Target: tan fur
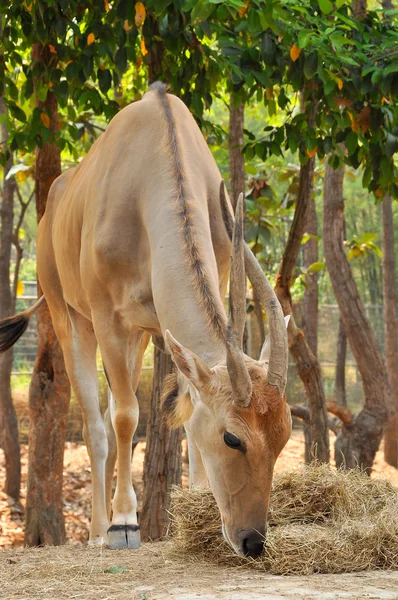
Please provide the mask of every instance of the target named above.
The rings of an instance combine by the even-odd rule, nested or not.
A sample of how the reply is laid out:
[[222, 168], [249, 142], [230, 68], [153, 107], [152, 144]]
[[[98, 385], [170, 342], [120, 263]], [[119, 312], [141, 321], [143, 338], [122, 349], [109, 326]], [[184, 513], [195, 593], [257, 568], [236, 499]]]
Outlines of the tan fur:
[[177, 209], [184, 238], [185, 254], [193, 284], [199, 301], [204, 310], [209, 327], [210, 333], [220, 340], [224, 340], [226, 319], [220, 307], [219, 299], [214, 297], [213, 289], [210, 284], [199, 246], [191, 211], [189, 195], [186, 185], [183, 167], [181, 160], [177, 130], [166, 92], [167, 87], [158, 84], [154, 89], [157, 93], [163, 109], [167, 124], [169, 145], [171, 150]]

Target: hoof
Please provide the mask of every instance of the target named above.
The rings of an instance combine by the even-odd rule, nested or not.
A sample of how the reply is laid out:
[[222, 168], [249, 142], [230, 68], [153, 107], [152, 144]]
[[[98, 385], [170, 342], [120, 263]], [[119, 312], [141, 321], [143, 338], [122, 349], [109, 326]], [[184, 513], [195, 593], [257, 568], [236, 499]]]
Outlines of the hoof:
[[111, 525], [108, 531], [108, 543], [109, 549], [135, 549], [139, 548], [141, 543], [140, 536], [140, 529], [138, 525]]

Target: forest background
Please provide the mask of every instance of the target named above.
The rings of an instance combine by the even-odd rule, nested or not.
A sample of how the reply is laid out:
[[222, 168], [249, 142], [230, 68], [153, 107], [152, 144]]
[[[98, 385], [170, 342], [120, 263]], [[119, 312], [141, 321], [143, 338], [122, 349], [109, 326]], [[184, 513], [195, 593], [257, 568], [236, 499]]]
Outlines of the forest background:
[[[35, 225], [43, 213], [49, 184], [63, 170], [79, 163], [114, 114], [129, 103], [140, 99], [151, 82], [161, 78], [190, 107], [211, 149], [234, 202], [242, 189], [246, 195], [246, 240], [275, 287], [286, 314], [294, 310], [288, 342], [293, 356], [289, 393], [294, 413], [305, 421], [308, 440], [307, 459], [329, 460], [328, 427], [336, 427], [341, 434], [337, 453], [346, 465], [358, 464], [369, 470], [386, 426], [390, 437], [389, 462], [398, 467], [398, 387], [396, 376], [398, 362], [395, 288], [398, 247], [393, 235], [398, 189], [394, 156], [398, 148], [397, 107], [398, 87], [397, 12], [390, 1], [292, 0], [150, 0], [145, 1], [21, 0], [1, 3], [0, 110], [3, 176], [0, 269], [0, 317], [26, 306], [22, 299], [24, 282], [35, 281]], [[25, 343], [20, 341], [21, 352], [7, 353], [0, 361], [0, 430], [7, 463], [7, 492], [19, 497], [17, 422], [11, 392], [28, 386], [28, 375], [11, 375], [12, 371], [30, 372]], [[59, 402], [46, 423], [50, 437], [64, 420], [57, 440], [58, 454], [61, 458], [70, 390], [64, 375], [39, 393], [34, 379], [51, 367], [39, 360], [50, 337], [47, 314], [39, 331], [39, 350], [30, 391], [32, 460], [39, 435], [34, 415], [39, 403], [56, 392]], [[256, 324], [258, 340], [250, 350], [255, 355], [267, 328], [257, 301], [248, 289], [248, 313]], [[353, 353], [346, 358], [347, 337]], [[146, 366], [154, 362], [148, 353]]]

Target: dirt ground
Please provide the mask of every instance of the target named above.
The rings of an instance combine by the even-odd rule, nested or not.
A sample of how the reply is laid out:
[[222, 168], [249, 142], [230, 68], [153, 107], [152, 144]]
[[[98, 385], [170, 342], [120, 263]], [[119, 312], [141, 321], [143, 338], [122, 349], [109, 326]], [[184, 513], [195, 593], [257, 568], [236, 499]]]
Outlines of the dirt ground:
[[[243, 567], [225, 568], [187, 559], [183, 564], [172, 557], [172, 542], [147, 544], [137, 551], [110, 551], [104, 548], [89, 548], [83, 544], [87, 539], [91, 490], [90, 470], [85, 445], [68, 443], [65, 454], [64, 483], [64, 498], [66, 526], [70, 545], [58, 548], [22, 550], [24, 508], [26, 491], [27, 447], [22, 448], [23, 482], [21, 504], [17, 504], [0, 491], [0, 599], [49, 599], [159, 600], [163, 598], [181, 600], [226, 600], [295, 599], [299, 598], [324, 600], [337, 598], [360, 599], [398, 599], [398, 572], [371, 572], [340, 575], [316, 575], [308, 577], [280, 577], [259, 573]], [[302, 462], [304, 445], [301, 433], [296, 430], [277, 462], [276, 471], [294, 468]], [[146, 443], [140, 442], [134, 453], [133, 477], [139, 500], [142, 493], [141, 476]], [[374, 477], [387, 477], [398, 486], [398, 471], [386, 464], [380, 450], [375, 461]], [[4, 482], [4, 457], [0, 452], [0, 490]], [[184, 465], [184, 484], [187, 476], [187, 465]]]
[[176, 561], [169, 556], [171, 542], [159, 542], [145, 545], [137, 551], [111, 551], [79, 546], [68, 546], [27, 550], [13, 549], [0, 553], [0, 600], [162, 600], [295, 600], [299, 599], [312, 600], [355, 599], [394, 600], [398, 599], [398, 572], [373, 572], [339, 575], [318, 575], [307, 577], [281, 577], [255, 572], [246, 568], [236, 568], [217, 567], [205, 562]]

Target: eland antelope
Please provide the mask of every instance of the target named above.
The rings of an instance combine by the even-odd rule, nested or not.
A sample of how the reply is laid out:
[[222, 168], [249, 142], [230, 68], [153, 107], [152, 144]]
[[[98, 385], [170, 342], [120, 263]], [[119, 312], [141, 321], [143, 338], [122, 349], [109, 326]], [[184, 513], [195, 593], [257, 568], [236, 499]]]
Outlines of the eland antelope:
[[[140, 543], [136, 498], [131, 478], [131, 448], [139, 411], [136, 395], [143, 354], [151, 336], [159, 343], [165, 342], [178, 371], [166, 381], [161, 407], [172, 427], [184, 424], [188, 443], [191, 487], [210, 486], [220, 511], [224, 537], [237, 553], [257, 558], [263, 549], [269, 498], [275, 461], [290, 435], [291, 419], [285, 396], [288, 354], [286, 329], [281, 307], [258, 262], [243, 241], [243, 195], [239, 198], [235, 221], [219, 170], [191, 114], [181, 100], [167, 92], [165, 84], [154, 83], [144, 97], [118, 113], [78, 166], [62, 174], [52, 185], [38, 232], [37, 251], [38, 275], [64, 355], [67, 372], [84, 417], [84, 435], [91, 463], [93, 488], [90, 542], [108, 543], [110, 548], [137, 548]], [[246, 276], [244, 268], [268, 316], [270, 335], [257, 362], [243, 353], [242, 342], [245, 319]], [[30, 310], [0, 322], [0, 350], [4, 351], [17, 340], [44, 298], [40, 299]], [[108, 411], [103, 419], [99, 406], [96, 358], [98, 344], [111, 391]], [[231, 263], [229, 320], [223, 306]], [[116, 460], [117, 464], [117, 484], [111, 508], [111, 491]]]

